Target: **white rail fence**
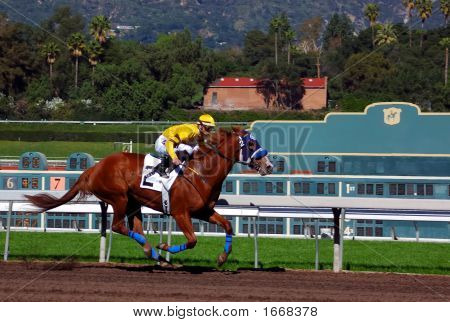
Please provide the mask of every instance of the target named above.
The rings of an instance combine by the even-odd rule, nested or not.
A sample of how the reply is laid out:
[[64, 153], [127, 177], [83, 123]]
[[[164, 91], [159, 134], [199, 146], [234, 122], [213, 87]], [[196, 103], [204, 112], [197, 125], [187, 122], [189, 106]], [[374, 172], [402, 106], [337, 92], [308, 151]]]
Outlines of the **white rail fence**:
[[[342, 270], [344, 227], [344, 219], [400, 220], [411, 221], [433, 221], [450, 222], [450, 200], [420, 200], [359, 198], [333, 197], [314, 197], [272, 196], [274, 197], [221, 195], [220, 199], [233, 206], [216, 207], [216, 211], [223, 215], [233, 217], [238, 221], [243, 217], [249, 218], [253, 227], [255, 268], [258, 268], [258, 217], [264, 217], [287, 218], [285, 219], [306, 218], [315, 219], [316, 259], [315, 266], [317, 270], [319, 265], [318, 232], [318, 219], [334, 219], [334, 257], [333, 270], [337, 272]], [[111, 205], [102, 210], [96, 197], [91, 197], [83, 203], [69, 203], [48, 211], [47, 213], [59, 213], [102, 214], [100, 249], [100, 262], [107, 261], [111, 250], [112, 234], [110, 230], [108, 251], [106, 248], [106, 218], [113, 213]], [[0, 197], [0, 212], [8, 212], [6, 227], [6, 234], [4, 260], [8, 260], [9, 250], [9, 238], [11, 227], [11, 217], [13, 212], [36, 212], [37, 210], [34, 206], [24, 201], [24, 191], [5, 191]], [[161, 213], [143, 206], [142, 211], [143, 215], [161, 215]], [[171, 217], [167, 226], [167, 241], [170, 245], [172, 232], [172, 221]], [[55, 192], [43, 191], [58, 197], [64, 195], [64, 191]], [[160, 236], [160, 241], [164, 240], [161, 220], [158, 229]], [[45, 224], [40, 226], [42, 227], [29, 230], [39, 230], [46, 229]], [[40, 219], [45, 222], [45, 212]], [[27, 194], [34, 194], [43, 192], [27, 192]], [[165, 258], [169, 259], [170, 254], [168, 252]], [[238, 230], [238, 235], [243, 235]], [[99, 231], [93, 229], [87, 231]], [[250, 236], [250, 228], [247, 234]], [[418, 241], [418, 229], [416, 232]], [[239, 227], [238, 222], [235, 227]]]

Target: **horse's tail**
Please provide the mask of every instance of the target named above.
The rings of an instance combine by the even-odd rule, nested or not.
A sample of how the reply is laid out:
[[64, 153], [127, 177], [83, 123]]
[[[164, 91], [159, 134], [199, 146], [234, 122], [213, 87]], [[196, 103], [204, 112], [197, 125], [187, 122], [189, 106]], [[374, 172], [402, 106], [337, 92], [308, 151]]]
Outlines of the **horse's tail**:
[[48, 194], [43, 193], [35, 195], [24, 195], [31, 203], [40, 208], [44, 211], [55, 208], [68, 202], [80, 194], [78, 200], [84, 199], [87, 196], [92, 194], [88, 189], [88, 180], [91, 172], [93, 168], [90, 168], [81, 174], [81, 175], [71, 189], [59, 199], [52, 196]]

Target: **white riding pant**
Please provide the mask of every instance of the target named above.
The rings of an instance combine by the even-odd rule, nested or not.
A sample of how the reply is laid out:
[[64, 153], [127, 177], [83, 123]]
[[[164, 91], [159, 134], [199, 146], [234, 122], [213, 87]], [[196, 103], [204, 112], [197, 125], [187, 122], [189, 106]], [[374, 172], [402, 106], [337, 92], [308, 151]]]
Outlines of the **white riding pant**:
[[[155, 150], [161, 155], [167, 154], [166, 145], [166, 143], [167, 139], [162, 135], [160, 135], [156, 141], [155, 144]], [[190, 156], [195, 151], [197, 146], [193, 147], [189, 145], [181, 143], [174, 147], [175, 152], [180, 152], [184, 151], [188, 153]]]

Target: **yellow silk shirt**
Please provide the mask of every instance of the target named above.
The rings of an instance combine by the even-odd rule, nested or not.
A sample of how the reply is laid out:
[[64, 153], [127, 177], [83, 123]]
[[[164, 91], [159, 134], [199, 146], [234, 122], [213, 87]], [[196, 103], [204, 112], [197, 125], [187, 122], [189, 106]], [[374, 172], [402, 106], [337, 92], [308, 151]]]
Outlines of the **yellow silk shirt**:
[[176, 159], [177, 157], [174, 150], [174, 145], [177, 145], [181, 143], [188, 144], [192, 144], [196, 141], [199, 136], [200, 132], [197, 124], [181, 124], [179, 125], [171, 126], [165, 130], [162, 134], [167, 140], [166, 143], [166, 149], [168, 153], [172, 159]]

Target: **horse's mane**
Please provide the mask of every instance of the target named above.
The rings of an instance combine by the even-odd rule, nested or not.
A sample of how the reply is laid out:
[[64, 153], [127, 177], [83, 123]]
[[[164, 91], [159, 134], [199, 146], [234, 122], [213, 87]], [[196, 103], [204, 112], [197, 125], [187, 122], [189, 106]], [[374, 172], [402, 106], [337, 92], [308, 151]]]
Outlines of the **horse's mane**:
[[211, 144], [217, 146], [217, 147], [220, 145], [224, 138], [228, 138], [232, 136], [234, 130], [229, 129], [231, 130], [220, 128], [215, 132], [216, 133], [211, 134], [209, 138], [207, 138], [206, 142], [202, 141], [203, 142], [199, 142], [199, 150], [194, 153], [193, 158], [195, 159], [202, 158], [202, 157], [207, 155], [213, 151], [210, 146]]

